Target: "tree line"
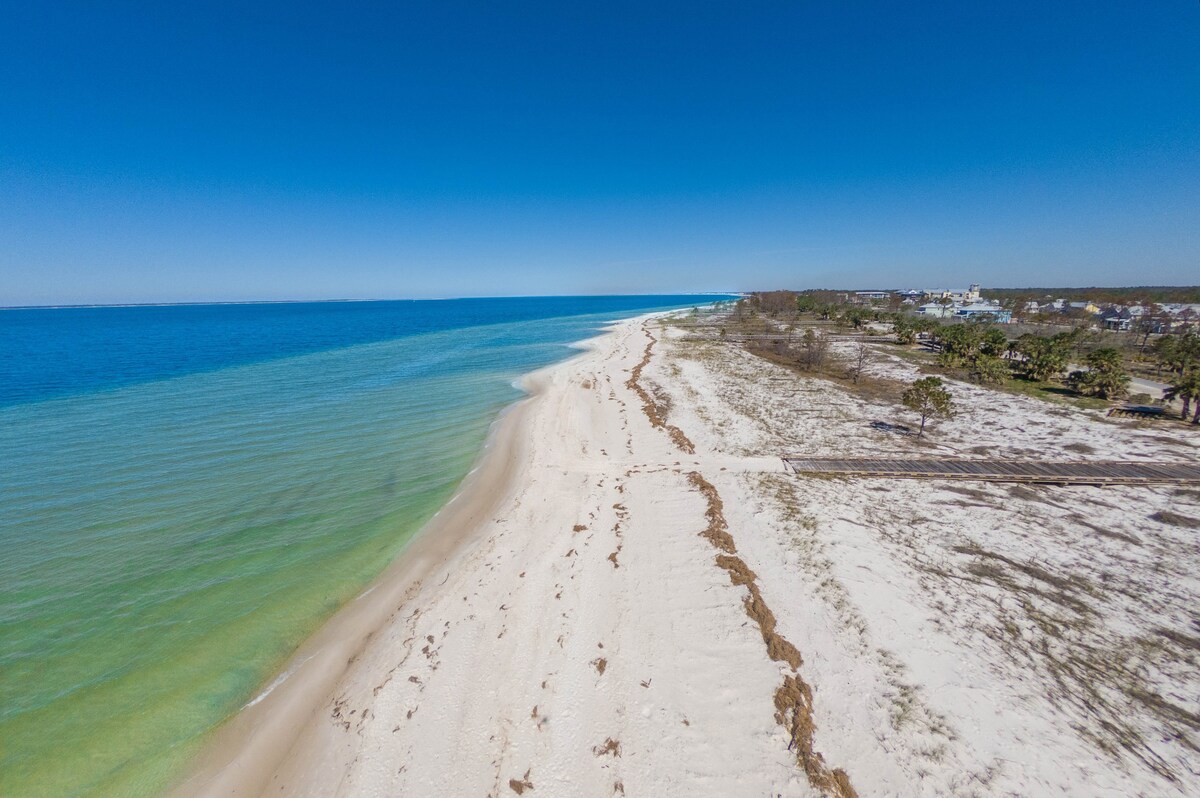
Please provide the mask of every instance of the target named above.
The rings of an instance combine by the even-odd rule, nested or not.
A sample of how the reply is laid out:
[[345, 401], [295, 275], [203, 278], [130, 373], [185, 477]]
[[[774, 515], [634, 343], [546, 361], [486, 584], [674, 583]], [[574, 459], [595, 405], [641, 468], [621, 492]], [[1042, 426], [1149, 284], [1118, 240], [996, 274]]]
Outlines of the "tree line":
[[1001, 300], [1010, 299], [1032, 300], [1042, 302], [1053, 299], [1063, 299], [1069, 301], [1091, 301], [1100, 304], [1137, 305], [1177, 303], [1185, 304], [1200, 303], [1200, 286], [1135, 286], [1131, 287], [1023, 288], [987, 288], [989, 297]]
[[[760, 314], [784, 321], [806, 315], [853, 329], [861, 329], [873, 322], [889, 323], [898, 343], [911, 344], [923, 339], [937, 352], [939, 365], [960, 372], [980, 384], [1002, 384], [1013, 377], [1040, 383], [1058, 381], [1080, 395], [1112, 400], [1127, 397], [1131, 380], [1123, 353], [1115, 347], [1105, 346], [1085, 351], [1093, 335], [1082, 327], [1050, 334], [1026, 333], [1011, 339], [1005, 330], [984, 319], [951, 324], [929, 317], [846, 303], [838, 292], [815, 290], [803, 292], [779, 291], [756, 293], [738, 303], [739, 313]], [[1181, 401], [1183, 419], [1191, 415], [1193, 423], [1200, 424], [1200, 334], [1189, 328], [1181, 332], [1159, 335], [1148, 348], [1149, 332], [1142, 337], [1142, 353], [1155, 363], [1170, 385], [1162, 398]], [[826, 356], [820, 343], [810, 339], [801, 344], [807, 366], [819, 368]], [[1104, 289], [1115, 292], [1130, 292], [1143, 289]], [[1076, 362], [1084, 367], [1070, 368]], [[1170, 289], [1182, 292], [1195, 289]]]

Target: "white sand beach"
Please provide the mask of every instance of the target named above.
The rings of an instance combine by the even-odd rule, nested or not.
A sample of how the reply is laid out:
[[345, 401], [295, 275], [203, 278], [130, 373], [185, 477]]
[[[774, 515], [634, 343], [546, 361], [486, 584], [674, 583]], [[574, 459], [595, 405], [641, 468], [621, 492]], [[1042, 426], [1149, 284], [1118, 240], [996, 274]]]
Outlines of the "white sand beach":
[[[798, 376], [729, 344], [689, 340], [686, 332], [653, 315], [616, 324], [579, 356], [528, 377], [531, 394], [500, 421], [478, 471], [390, 570], [298, 651], [284, 679], [225, 726], [178, 795], [433, 796], [997, 796], [1022, 795], [1127, 796], [1200, 795], [1200, 556], [1197, 531], [1150, 517], [1163, 510], [1200, 518], [1200, 491], [1175, 487], [1049, 487], [959, 482], [806, 479], [785, 471], [780, 455], [918, 452], [916, 441], [870, 426], [898, 418], [899, 410], [854, 397], [830, 383]], [[1097, 414], [953, 382], [965, 412], [934, 429], [932, 451], [971, 455], [1197, 460], [1198, 439], [1104, 421]], [[914, 367], [879, 350], [870, 370], [911, 380]]]

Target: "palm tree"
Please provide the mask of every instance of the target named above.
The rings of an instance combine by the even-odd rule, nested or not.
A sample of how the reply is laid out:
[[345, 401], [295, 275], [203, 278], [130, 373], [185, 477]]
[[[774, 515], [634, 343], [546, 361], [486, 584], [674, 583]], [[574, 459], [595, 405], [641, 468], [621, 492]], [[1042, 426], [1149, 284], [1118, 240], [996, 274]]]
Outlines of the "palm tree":
[[1122, 359], [1119, 351], [1113, 348], [1103, 348], [1092, 351], [1086, 358], [1088, 368], [1086, 382], [1089, 392], [1093, 392], [1106, 399], [1118, 398], [1126, 394], [1130, 376], [1124, 371]]
[[1028, 334], [1022, 335], [1018, 341], [1019, 351], [1024, 358], [1020, 366], [1026, 377], [1034, 381], [1043, 382], [1060, 375], [1065, 369], [1068, 363], [1072, 340], [1071, 334], [1062, 333], [1049, 337], [1045, 337]]
[[1010, 366], [1006, 361], [999, 357], [992, 355], [979, 353], [975, 355], [971, 362], [970, 373], [973, 379], [983, 384], [1000, 384], [1005, 382], [1010, 373]]
[[1200, 336], [1191, 330], [1187, 330], [1183, 334], [1165, 335], [1156, 340], [1154, 344], [1155, 355], [1161, 367], [1166, 367], [1170, 373], [1182, 375], [1200, 366]]
[[1200, 424], [1200, 372], [1192, 372], [1178, 379], [1170, 386], [1163, 391], [1163, 398], [1167, 401], [1180, 400], [1182, 404], [1181, 419], [1186, 420], [1192, 404], [1196, 401], [1196, 413], [1193, 419], [1193, 423]]

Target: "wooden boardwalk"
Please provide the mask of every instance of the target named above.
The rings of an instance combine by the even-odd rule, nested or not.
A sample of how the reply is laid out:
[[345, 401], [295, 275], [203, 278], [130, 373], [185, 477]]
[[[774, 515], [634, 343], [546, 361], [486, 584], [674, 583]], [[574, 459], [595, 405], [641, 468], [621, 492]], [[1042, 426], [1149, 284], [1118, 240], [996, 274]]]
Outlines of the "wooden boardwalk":
[[784, 461], [788, 468], [797, 474], [855, 477], [917, 478], [1063, 484], [1139, 484], [1200, 482], [1200, 463], [1171, 462], [1159, 463], [1122, 461], [1044, 461], [940, 458], [934, 459], [876, 459], [872, 458], [836, 459], [785, 457]]

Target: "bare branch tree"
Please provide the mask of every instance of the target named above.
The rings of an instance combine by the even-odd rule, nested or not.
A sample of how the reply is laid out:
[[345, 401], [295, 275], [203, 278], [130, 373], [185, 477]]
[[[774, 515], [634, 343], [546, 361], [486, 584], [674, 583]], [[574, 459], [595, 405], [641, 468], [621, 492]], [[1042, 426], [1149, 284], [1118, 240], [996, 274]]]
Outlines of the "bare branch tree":
[[848, 371], [848, 375], [852, 380], [853, 383], [857, 384], [865, 369], [870, 359], [870, 349], [865, 341], [858, 342], [853, 351], [851, 365]]

